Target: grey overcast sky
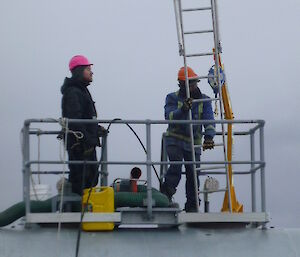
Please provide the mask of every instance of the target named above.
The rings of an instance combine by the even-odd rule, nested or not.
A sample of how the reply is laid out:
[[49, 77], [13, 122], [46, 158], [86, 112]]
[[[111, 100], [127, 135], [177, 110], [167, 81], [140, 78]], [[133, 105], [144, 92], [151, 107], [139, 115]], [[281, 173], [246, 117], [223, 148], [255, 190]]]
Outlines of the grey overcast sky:
[[[118, 0], [114, 1], [92, 0], [83, 1], [71, 0], [40, 1], [36, 0], [2, 0], [0, 11], [0, 56], [1, 84], [0, 105], [1, 131], [0, 136], [1, 147], [0, 168], [2, 177], [0, 181], [0, 211], [22, 199], [21, 147], [19, 134], [25, 118], [60, 118], [60, 87], [65, 77], [70, 75], [68, 69], [68, 61], [74, 54], [85, 54], [94, 64], [94, 82], [89, 88], [94, 98], [100, 119], [112, 119], [118, 117], [124, 119], [163, 119], [163, 109], [165, 97], [167, 93], [177, 90], [176, 73], [183, 63], [182, 58], [178, 56], [178, 49], [173, 4], [172, 0]], [[223, 48], [223, 56], [235, 119], [266, 119], [266, 133], [265, 148], [267, 165], [266, 169], [267, 189], [267, 207], [273, 218], [272, 225], [284, 227], [300, 227], [300, 135], [299, 104], [300, 40], [299, 28], [300, 22], [300, 0], [273, 1], [269, 0], [259, 1], [219, 0], [220, 30]], [[143, 153], [135, 138], [127, 128], [113, 125], [109, 137], [109, 160], [145, 160]], [[46, 139], [42, 138], [41, 159], [59, 159], [59, 144], [55, 138]], [[245, 205], [245, 209], [249, 211], [250, 179], [236, 179], [235, 184], [238, 199]], [[209, 29], [210, 16], [202, 16], [191, 14], [186, 20], [186, 29]], [[186, 43], [191, 51], [212, 50], [211, 39], [195, 36]], [[153, 158], [158, 160], [160, 155], [160, 137], [166, 126], [153, 127], [152, 144]], [[249, 158], [247, 140], [240, 140], [236, 138], [234, 160]], [[213, 61], [210, 57], [199, 62], [193, 61], [190, 65], [201, 75], [205, 75]], [[110, 182], [116, 177], [127, 177], [130, 167], [110, 167]], [[214, 211], [220, 209], [223, 195], [211, 198]], [[52, 184], [52, 193], [56, 194], [55, 183], [57, 177], [42, 177], [42, 182]], [[183, 182], [174, 198], [183, 206], [184, 202]], [[213, 95], [206, 81], [200, 81], [201, 90], [211, 96]], [[197, 7], [197, 1], [183, 0], [186, 7]], [[32, 142], [32, 159], [36, 159], [36, 152], [37, 140]], [[205, 153], [204, 159], [210, 160], [217, 155], [213, 152]], [[144, 139], [144, 127], [135, 126], [139, 134]], [[204, 7], [209, 3], [205, 0]]]

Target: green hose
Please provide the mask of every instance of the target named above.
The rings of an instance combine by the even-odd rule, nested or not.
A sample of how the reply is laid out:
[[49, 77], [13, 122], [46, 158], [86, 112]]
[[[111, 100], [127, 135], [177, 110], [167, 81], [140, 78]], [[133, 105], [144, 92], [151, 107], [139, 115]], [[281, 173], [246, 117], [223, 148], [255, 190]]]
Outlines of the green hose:
[[[116, 193], [115, 194], [115, 208], [120, 207], [145, 207], [144, 202], [147, 198], [147, 192], [141, 192], [137, 193], [129, 192], [118, 192]], [[152, 188], [152, 197], [154, 201], [154, 206], [157, 207], [168, 207], [169, 205], [169, 201], [167, 197], [156, 190]]]
[[[130, 190], [130, 186], [129, 181], [122, 181], [119, 185], [115, 184], [113, 185], [115, 192], [115, 208], [122, 207], [145, 207], [144, 202], [146, 201], [147, 195], [147, 186], [143, 185], [138, 185], [137, 190], [139, 192], [127, 192]], [[170, 203], [167, 196], [163, 194], [154, 188], [152, 188], [152, 197], [154, 200], [154, 206], [157, 207], [168, 207]], [[119, 192], [116, 192], [118, 187]]]
[[[6, 226], [25, 215], [25, 204], [24, 202], [20, 202], [10, 207], [4, 211], [0, 213], [0, 227]], [[40, 212], [38, 213], [45, 212], [51, 212], [52, 200], [52, 198], [45, 201], [32, 201], [30, 202], [31, 206], [31, 212], [35, 213]]]
[[[145, 207], [144, 202], [147, 197], [147, 186], [138, 186], [138, 191], [140, 191], [136, 193], [130, 192], [115, 192], [114, 195], [115, 204], [115, 208], [122, 207]], [[19, 202], [0, 213], [0, 227], [6, 226], [25, 215], [25, 202]], [[32, 213], [39, 213], [52, 212], [52, 199], [58, 197], [54, 195], [54, 197], [44, 201], [30, 201], [30, 209]], [[152, 197], [154, 200], [154, 207], [169, 207], [169, 201], [167, 197], [156, 189], [152, 188]], [[77, 212], [81, 212], [81, 202], [72, 202], [72, 211]]]
[[[25, 203], [22, 201], [10, 207], [4, 211], [0, 213], [0, 227], [6, 226], [10, 224], [16, 220], [24, 216], [25, 216]], [[52, 212], [52, 200], [53, 198], [57, 198], [57, 196], [55, 196], [51, 198], [44, 201], [30, 201], [30, 209], [31, 213], [43, 213]], [[72, 202], [72, 207], [71, 207], [73, 212], [80, 212], [81, 210], [81, 202]]]

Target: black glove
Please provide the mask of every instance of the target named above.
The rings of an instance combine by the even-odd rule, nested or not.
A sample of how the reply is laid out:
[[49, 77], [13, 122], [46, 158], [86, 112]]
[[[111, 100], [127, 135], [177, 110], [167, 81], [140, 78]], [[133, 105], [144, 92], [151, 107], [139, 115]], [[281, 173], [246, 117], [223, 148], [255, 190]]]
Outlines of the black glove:
[[192, 103], [193, 99], [192, 98], [188, 98], [186, 99], [185, 99], [183, 103], [182, 110], [185, 112], [190, 111], [188, 110], [192, 109]]
[[207, 150], [208, 149], [213, 149], [214, 147], [214, 143], [213, 139], [205, 139], [202, 146], [203, 147], [203, 151]]
[[98, 137], [102, 137], [107, 136], [107, 135], [109, 132], [109, 131], [105, 129], [105, 128], [100, 125], [98, 125], [98, 129], [97, 133]]

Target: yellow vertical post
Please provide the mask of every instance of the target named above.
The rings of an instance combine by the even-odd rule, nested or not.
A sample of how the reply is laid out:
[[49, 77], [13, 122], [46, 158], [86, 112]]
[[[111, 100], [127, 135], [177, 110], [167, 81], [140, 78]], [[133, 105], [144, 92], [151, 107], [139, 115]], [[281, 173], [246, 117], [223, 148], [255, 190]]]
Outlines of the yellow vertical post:
[[[230, 191], [232, 207], [232, 211], [235, 212], [243, 212], [243, 205], [238, 202], [236, 198], [235, 191], [233, 184], [232, 164], [228, 164], [229, 181], [230, 187]], [[226, 83], [222, 86], [222, 97], [225, 115], [225, 119], [228, 120], [233, 120], [234, 116], [232, 110], [229, 94]], [[228, 162], [232, 162], [232, 149], [233, 145], [232, 128], [232, 124], [228, 124], [227, 129], [227, 158]], [[224, 212], [229, 211], [229, 206], [228, 191], [226, 191], [224, 197], [223, 206], [221, 211]], [[220, 55], [219, 58], [220, 66], [222, 67], [220, 59]]]

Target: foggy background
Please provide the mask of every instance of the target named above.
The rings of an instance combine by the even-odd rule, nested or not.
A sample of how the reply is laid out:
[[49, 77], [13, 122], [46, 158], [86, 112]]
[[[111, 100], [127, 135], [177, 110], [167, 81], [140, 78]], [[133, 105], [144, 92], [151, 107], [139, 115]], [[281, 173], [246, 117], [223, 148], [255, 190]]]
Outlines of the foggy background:
[[[173, 1], [120, 0], [116, 1], [79, 1], [73, 0], [53, 1], [2, 1], [0, 9], [0, 56], [1, 84], [0, 105], [1, 131], [0, 136], [1, 147], [0, 164], [1, 177], [0, 182], [0, 212], [22, 199], [22, 164], [20, 131], [26, 118], [59, 118], [61, 114], [60, 104], [61, 98], [60, 88], [65, 77], [69, 76], [68, 63], [72, 55], [83, 54], [93, 63], [94, 81], [89, 87], [97, 108], [99, 119], [163, 119], [165, 95], [177, 90], [177, 73], [184, 61], [179, 57]], [[300, 227], [300, 173], [299, 148], [300, 144], [299, 97], [300, 46], [299, 24], [300, 2], [295, 0], [280, 1], [240, 1], [219, 1], [219, 24], [223, 49], [222, 60], [225, 65], [228, 87], [236, 119], [262, 119], [266, 120], [265, 135], [267, 209], [271, 214], [274, 227]], [[137, 140], [127, 127], [112, 124], [109, 135], [109, 160], [145, 161], [145, 155]], [[211, 17], [209, 12], [185, 14], [185, 30], [211, 29]], [[244, 204], [245, 211], [250, 211], [250, 177], [235, 177], [234, 182], [238, 201]], [[41, 140], [41, 160], [58, 160], [60, 146], [55, 137], [43, 136]], [[212, 51], [212, 36], [188, 35], [187, 52]], [[152, 159], [159, 161], [161, 135], [166, 129], [166, 125], [152, 127]], [[234, 160], [249, 159], [249, 139], [235, 137]], [[189, 63], [199, 75], [206, 75], [213, 62], [212, 57], [191, 59]], [[109, 166], [110, 182], [117, 177], [128, 177], [131, 166]], [[211, 196], [212, 211], [219, 211], [223, 200], [223, 192]], [[182, 207], [185, 201], [183, 177], [175, 197]], [[55, 184], [59, 176], [41, 176], [42, 183], [51, 183], [52, 193], [56, 194]], [[213, 160], [220, 157], [220, 149], [203, 153], [202, 160]], [[209, 1], [186, 1], [184, 7], [208, 6]], [[212, 91], [205, 79], [199, 83], [200, 90], [212, 97]], [[37, 159], [37, 140], [32, 138], [31, 159]], [[145, 126], [134, 126], [145, 143]], [[62, 165], [42, 166], [41, 170], [62, 170]], [[59, 129], [59, 125], [48, 125], [49, 129]], [[157, 181], [153, 172], [152, 180], [157, 188]], [[259, 173], [257, 173], [257, 187], [259, 196]], [[141, 167], [145, 178], [147, 168]], [[244, 127], [234, 126], [238, 130]], [[39, 127], [33, 123], [32, 128]], [[201, 181], [202, 189], [204, 177]]]

